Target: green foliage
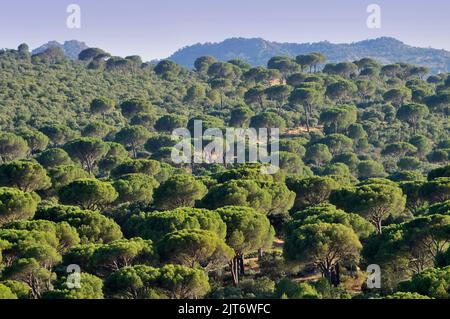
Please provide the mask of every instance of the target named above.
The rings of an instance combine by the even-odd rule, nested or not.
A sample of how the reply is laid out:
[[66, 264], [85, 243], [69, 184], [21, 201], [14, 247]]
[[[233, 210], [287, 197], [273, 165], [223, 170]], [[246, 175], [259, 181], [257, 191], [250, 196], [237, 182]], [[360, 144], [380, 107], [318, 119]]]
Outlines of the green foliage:
[[135, 174], [139, 173], [151, 176], [157, 176], [161, 171], [161, 164], [157, 161], [151, 160], [140, 159], [136, 160], [128, 160], [120, 164], [111, 172], [114, 177], [119, 177], [122, 175], [131, 174]]
[[155, 129], [159, 131], [163, 131], [170, 132], [170, 133], [174, 130], [178, 128], [182, 128], [186, 126], [187, 122], [187, 118], [178, 115], [170, 114], [162, 117], [158, 119], [158, 120], [155, 124]]
[[69, 154], [73, 160], [78, 160], [86, 170], [90, 173], [92, 173], [97, 162], [108, 153], [110, 147], [106, 143], [99, 139], [95, 138], [79, 138], [81, 139], [74, 140], [65, 145], [65, 149]]
[[27, 299], [29, 294], [29, 287], [21, 281], [7, 280], [1, 283], [3, 284], [3, 285], [9, 288], [12, 293], [19, 299]]
[[287, 152], [282, 152], [284, 151], [277, 153], [277, 156], [279, 156], [279, 163], [280, 169], [284, 171], [287, 175], [294, 174], [302, 174], [304, 170], [305, 166], [302, 160], [301, 161], [301, 157], [293, 153]]
[[158, 253], [163, 261], [171, 263], [184, 265], [193, 269], [198, 266], [202, 267], [206, 270], [220, 269], [232, 259], [234, 255], [234, 251], [229, 247], [225, 243], [217, 234], [209, 231], [197, 229], [183, 229], [168, 234], [162, 238], [158, 245]]
[[58, 148], [54, 148], [46, 150], [44, 152], [40, 153], [38, 157], [36, 158], [39, 163], [44, 167], [47, 169], [63, 165], [68, 165], [72, 164], [72, 161], [68, 154], [65, 150]]
[[257, 212], [252, 208], [233, 206], [229, 206], [218, 209], [217, 211], [227, 226], [226, 243], [237, 252], [245, 254], [263, 248], [271, 247], [274, 234], [274, 230], [266, 216]]
[[21, 137], [11, 133], [0, 133], [0, 158], [2, 162], [10, 161], [16, 159], [25, 157], [28, 151], [28, 145], [26, 141]]
[[134, 116], [140, 113], [147, 113], [151, 112], [152, 108], [150, 102], [143, 99], [131, 99], [123, 102], [120, 106], [121, 111], [124, 117], [130, 119]]
[[440, 177], [435, 179], [434, 179], [423, 184], [420, 190], [420, 195], [425, 198], [431, 203], [443, 202], [450, 199], [450, 177]]
[[155, 193], [155, 206], [159, 209], [168, 210], [180, 207], [193, 207], [196, 201], [201, 199], [206, 194], [207, 190], [204, 184], [191, 175], [183, 174], [172, 175], [167, 181], [162, 183]]
[[282, 212], [289, 210], [292, 207], [294, 199], [294, 194], [288, 190], [285, 185], [277, 183], [259, 183], [253, 180], [230, 180], [230, 181], [214, 186], [203, 199], [201, 204], [208, 208], [214, 209], [226, 206], [245, 206], [254, 208], [255, 210], [267, 213], [275, 211]]
[[20, 136], [26, 141], [31, 152], [34, 153], [44, 151], [47, 147], [49, 143], [49, 140], [47, 136], [41, 132], [36, 130], [25, 130], [21, 132], [20, 131]]
[[335, 133], [344, 132], [349, 126], [351, 124], [356, 122], [357, 113], [355, 107], [348, 105], [344, 105], [339, 107], [329, 109], [321, 113], [320, 117], [320, 121], [325, 125], [325, 131]]
[[275, 294], [277, 298], [292, 299], [321, 299], [321, 294], [311, 285], [307, 283], [295, 283], [287, 279], [282, 279], [277, 285], [276, 289]]
[[85, 171], [81, 167], [73, 165], [63, 165], [61, 166], [57, 166], [48, 170], [48, 174], [51, 179], [52, 185], [52, 191], [58, 192], [60, 188], [68, 185], [76, 180], [88, 178], [90, 177], [90, 174]]
[[89, 266], [94, 272], [103, 276], [119, 269], [123, 267], [130, 266], [135, 263], [138, 264], [150, 264], [155, 261], [154, 254], [155, 254], [152, 241], [139, 238], [134, 238], [129, 240], [123, 239], [113, 241], [95, 248], [90, 257]]
[[119, 195], [111, 184], [109, 183], [94, 179], [79, 179], [61, 188], [58, 194], [60, 199], [61, 203], [69, 205], [75, 205], [88, 210], [92, 209], [95, 210], [103, 208], [109, 204], [113, 203]]
[[327, 145], [318, 143], [320, 144], [314, 144], [308, 147], [306, 151], [305, 156], [304, 158], [307, 163], [312, 163], [316, 165], [324, 165], [322, 164], [327, 163], [332, 159], [332, 155], [329, 150], [327, 146]]
[[122, 238], [122, 233], [120, 227], [112, 220], [97, 212], [86, 210], [82, 210], [78, 207], [66, 206], [50, 206], [41, 208], [37, 211], [35, 219], [40, 220], [49, 220], [55, 222], [66, 222], [73, 227], [75, 227], [80, 236], [82, 244], [90, 242], [97, 243], [106, 243]]
[[50, 140], [52, 145], [56, 146], [61, 145], [72, 139], [76, 137], [77, 134], [70, 128], [64, 125], [58, 124], [50, 124], [48, 125], [44, 125], [44, 126], [40, 128], [40, 131], [46, 135], [49, 139]]
[[55, 248], [60, 252], [65, 252], [74, 246], [80, 243], [80, 238], [75, 228], [71, 226], [65, 221], [56, 223], [51, 221], [43, 220], [38, 220], [26, 221], [22, 220], [20, 221], [10, 222], [4, 226], [5, 229], [24, 230], [31, 232], [35, 231], [40, 232], [44, 232], [55, 238], [57, 240], [57, 244], [55, 244]]
[[128, 147], [132, 150], [134, 158], [137, 158], [137, 152], [140, 147], [145, 143], [150, 136], [150, 134], [146, 128], [140, 125], [130, 126], [126, 127], [121, 130], [116, 134], [115, 141], [123, 145], [123, 146]]
[[17, 299], [17, 295], [11, 291], [11, 289], [5, 285], [0, 283], [0, 299]]
[[157, 241], [163, 237], [164, 235], [177, 230], [190, 229], [201, 229], [210, 231], [216, 234], [221, 238], [225, 238], [226, 230], [226, 226], [217, 212], [204, 209], [188, 208], [180, 208], [171, 211], [142, 213], [137, 214], [130, 217], [123, 227], [125, 234], [129, 237], [134, 237], [138, 236], [142, 238]]
[[85, 273], [80, 273], [80, 288], [72, 289], [68, 288], [67, 283], [67, 278], [61, 277], [55, 285], [55, 290], [45, 292], [42, 297], [44, 299], [84, 299], [82, 300], [93, 299], [98, 300], [104, 298], [103, 291], [103, 281], [99, 278], [93, 275]]
[[115, 103], [114, 101], [107, 98], [97, 98], [93, 100], [92, 101], [90, 107], [91, 112], [94, 114], [98, 114], [103, 115], [112, 111], [115, 107]]
[[0, 166], [0, 186], [9, 187], [14, 187], [26, 192], [31, 192], [39, 190], [45, 190], [51, 186], [50, 178], [48, 177], [44, 168], [39, 163], [28, 161], [16, 161], [1, 165]]
[[395, 216], [403, 212], [406, 203], [406, 199], [402, 191], [399, 187], [385, 183], [380, 183], [376, 181], [372, 182], [369, 179], [369, 183], [363, 184], [354, 188], [337, 190], [331, 195], [330, 200], [332, 203], [348, 212], [358, 213], [374, 224], [380, 234], [381, 232], [381, 222], [390, 216]]
[[395, 299], [393, 300], [402, 299], [410, 300], [417, 299], [430, 299], [429, 297], [421, 295], [417, 293], [405, 292], [397, 292], [393, 294], [385, 297], [385, 299]]
[[230, 118], [229, 125], [233, 127], [241, 127], [249, 121], [253, 114], [252, 110], [249, 108], [244, 106], [242, 107], [238, 107], [233, 109], [231, 112]]
[[155, 188], [159, 185], [157, 181], [152, 177], [144, 174], [137, 173], [133, 174], [122, 175], [119, 179], [114, 181], [113, 185], [116, 190], [118, 194], [117, 202], [121, 203], [137, 203], [150, 204], [153, 200], [153, 193]]
[[284, 129], [285, 127], [285, 120], [275, 113], [271, 112], [266, 112], [253, 116], [250, 120], [250, 122], [249, 126], [256, 129], [265, 128], [276, 128], [280, 129], [280, 131]]
[[289, 189], [295, 192], [296, 194], [294, 209], [303, 209], [307, 207], [316, 205], [327, 201], [332, 191], [339, 189], [340, 185], [336, 181], [329, 177], [313, 177], [304, 179], [297, 177], [293, 177], [287, 179], [286, 183]]
[[29, 219], [33, 217], [36, 211], [38, 203], [40, 202], [40, 198], [37, 194], [33, 193], [28, 193], [12, 188], [0, 188], [0, 225], [11, 221], [23, 219]]
[[434, 268], [428, 269], [421, 273], [413, 276], [411, 280], [404, 282], [400, 284], [400, 291], [407, 292], [416, 293], [423, 296], [427, 296], [431, 298], [444, 299], [448, 299], [449, 297], [450, 271], [450, 267], [444, 268]]
[[[428, 69], [404, 63], [384, 65], [371, 58], [326, 64], [326, 58], [318, 52], [295, 57], [259, 55], [263, 66], [254, 67], [240, 59], [201, 57], [195, 61], [195, 70], [188, 70], [167, 59], [155, 65], [144, 63], [139, 56], [115, 57], [96, 47], [82, 51], [77, 62], [66, 59], [61, 49], [53, 48], [32, 57], [26, 44], [17, 49], [0, 51], [0, 127], [0, 200], [0, 297], [72, 299], [141, 298], [349, 298], [355, 294], [355, 283], [362, 283], [362, 272], [353, 272], [375, 262], [383, 268], [380, 298], [448, 298], [444, 267], [449, 266], [449, 155], [448, 118], [450, 101], [448, 73], [426, 77]], [[203, 130], [216, 127], [224, 133], [228, 127], [280, 129], [280, 170], [274, 175], [261, 174], [261, 164], [174, 164], [170, 156], [175, 142], [169, 134], [178, 127], [194, 131], [194, 121], [202, 120]], [[69, 289], [64, 268], [72, 263], [82, 266], [82, 289]], [[319, 271], [325, 277], [314, 282], [305, 276], [317, 277]], [[371, 297], [363, 283], [361, 297]], [[384, 48], [397, 45], [384, 38]]]
[[437, 168], [429, 172], [428, 176], [428, 180], [433, 180], [440, 177], [450, 177], [450, 165], [448, 165], [444, 167]]
[[397, 112], [397, 117], [401, 120], [406, 122], [413, 127], [416, 128], [419, 123], [428, 113], [428, 109], [426, 105], [418, 104], [407, 104], [402, 106], [401, 106]]
[[108, 294], [114, 297], [122, 299], [162, 299], [171, 298], [176, 299], [197, 298], [201, 298], [208, 292], [210, 288], [207, 275], [202, 270], [189, 268], [179, 265], [167, 265], [161, 268], [155, 268], [148, 266], [137, 265], [139, 266], [125, 267], [115, 272], [105, 280], [105, 289]]
[[375, 227], [357, 214], [347, 213], [345, 211], [338, 209], [333, 205], [329, 204], [319, 204], [321, 205], [312, 206], [293, 215], [293, 219], [289, 224], [289, 228], [294, 229], [299, 226], [321, 222], [335, 224], [340, 224], [352, 228], [359, 237], [360, 238], [366, 238], [375, 231]]
[[357, 166], [358, 177], [363, 180], [365, 179], [381, 177], [385, 177], [386, 175], [383, 165], [381, 163], [371, 160], [367, 160], [363, 161], [360, 161]]
[[296, 229], [288, 236], [284, 246], [284, 251], [285, 257], [289, 260], [301, 262], [310, 262], [315, 264], [329, 281], [333, 283], [333, 272], [340, 263], [345, 261], [352, 262], [359, 262], [359, 254], [362, 246], [355, 232], [349, 227], [339, 224], [332, 224], [321, 222], [311, 224], [307, 224]]

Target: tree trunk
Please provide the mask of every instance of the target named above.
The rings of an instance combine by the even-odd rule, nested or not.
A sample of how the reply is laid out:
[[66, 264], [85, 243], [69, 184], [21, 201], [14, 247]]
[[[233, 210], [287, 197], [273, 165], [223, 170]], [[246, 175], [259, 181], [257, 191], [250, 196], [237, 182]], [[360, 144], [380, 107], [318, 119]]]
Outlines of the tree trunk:
[[307, 132], [310, 132], [309, 117], [308, 107], [305, 104], [304, 108], [306, 119]]
[[91, 175], [93, 171], [93, 165], [91, 163], [87, 162], [86, 164], [87, 168], [89, 174]]
[[244, 256], [243, 254], [239, 254], [238, 256], [239, 268], [239, 272], [241, 276], [244, 276], [245, 274], [245, 269]]
[[131, 146], [133, 154], [133, 158], [136, 159], [137, 157], [137, 148], [134, 144]]
[[260, 248], [258, 250], [258, 259], [260, 262], [263, 257], [263, 250], [264, 249]]
[[233, 282], [233, 285], [236, 286], [239, 284], [239, 265], [237, 256], [235, 256], [229, 263], [231, 273]]
[[324, 269], [323, 274], [323, 275], [327, 280], [331, 285], [333, 281], [332, 278], [332, 270], [330, 269]]
[[382, 234], [382, 223], [381, 219], [379, 219], [375, 221], [375, 226], [378, 234]]
[[337, 287], [340, 283], [340, 268], [339, 264], [336, 264], [335, 269], [334, 267], [334, 272], [335, 276], [333, 277], [335, 277], [333, 285]]
[[257, 98], [259, 99], [259, 103], [262, 110], [263, 112], [264, 110], [264, 105], [262, 97]]

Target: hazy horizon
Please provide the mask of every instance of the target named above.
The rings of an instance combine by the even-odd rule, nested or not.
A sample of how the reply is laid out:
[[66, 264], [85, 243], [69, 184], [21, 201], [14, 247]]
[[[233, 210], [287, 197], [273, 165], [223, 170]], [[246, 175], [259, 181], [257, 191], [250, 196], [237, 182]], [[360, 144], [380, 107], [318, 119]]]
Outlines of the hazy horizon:
[[[280, 43], [296, 43], [294, 44], [313, 43], [328, 42], [332, 44], [349, 44], [356, 43], [364, 41], [376, 40], [382, 38], [383, 36], [378, 37], [374, 38], [363, 39], [347, 42], [335, 42], [327, 40], [322, 40], [310, 42], [285, 42], [257, 37], [248, 38], [236, 36], [235, 37], [227, 38], [222, 40], [216, 41], [210, 41], [200, 42], [188, 44], [177, 49], [166, 56], [153, 58], [145, 59], [146, 61], [159, 60], [166, 58], [168, 58], [179, 50], [183, 49], [183, 48], [199, 44], [203, 45], [204, 44], [212, 44], [219, 43], [235, 38], [240, 38], [249, 40], [254, 39], [262, 39], [266, 41]], [[35, 47], [31, 47], [30, 50], [34, 50], [52, 41], [56, 41], [63, 45], [66, 42], [73, 41], [77, 41], [81, 43], [85, 43], [89, 47], [97, 47], [103, 49], [105, 49], [101, 47], [93, 46], [86, 42], [80, 39], [68, 39], [60, 41], [51, 39]], [[431, 47], [422, 47], [413, 45], [405, 42], [401, 39], [390, 37], [397, 40], [402, 42], [406, 45], [422, 48], [430, 48], [440, 50], [444, 50], [450, 52], [450, 50]], [[108, 52], [114, 55], [118, 55], [113, 52]], [[4, 47], [7, 49], [15, 49], [13, 48], [8, 48]], [[133, 55], [132, 51], [129, 55]], [[125, 57], [126, 55], [121, 56]]]
[[[343, 2], [331, 0], [302, 1], [294, 0], [279, 0], [275, 3], [268, 0], [221, 0], [213, 1], [201, 0], [191, 1], [171, 0], [159, 1], [130, 0], [126, 2], [107, 0], [90, 1], [84, 0], [59, 1], [51, 0], [43, 0], [36, 3], [23, 0], [18, 0], [12, 3], [4, 3], [0, 12], [0, 27], [8, 32], [0, 33], [0, 47], [14, 48], [23, 42], [34, 48], [53, 40], [60, 42], [74, 39], [85, 42], [92, 47], [100, 47], [115, 55], [124, 56], [137, 54], [148, 60], [164, 58], [169, 56], [180, 48], [198, 43], [217, 42], [233, 37], [252, 38], [262, 38], [269, 41], [297, 43], [303, 43], [327, 41], [334, 43], [348, 43], [383, 37], [392, 37], [412, 46], [450, 50], [450, 41], [447, 34], [450, 29], [450, 3], [438, 0], [431, 0], [414, 3], [404, 0], [350, 0]], [[81, 8], [81, 29], [69, 29], [65, 24], [69, 15], [66, 11], [68, 4], [78, 4]], [[367, 9], [368, 4], [378, 4], [381, 8], [381, 29], [371, 29], [367, 27], [366, 22], [368, 16]]]

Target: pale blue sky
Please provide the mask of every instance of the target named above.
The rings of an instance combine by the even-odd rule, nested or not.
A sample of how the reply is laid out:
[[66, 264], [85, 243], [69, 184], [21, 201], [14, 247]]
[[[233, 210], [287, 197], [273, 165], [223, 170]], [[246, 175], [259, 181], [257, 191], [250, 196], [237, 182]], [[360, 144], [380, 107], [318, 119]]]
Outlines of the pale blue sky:
[[[450, 1], [445, 0], [257, 0], [57, 0], [4, 0], [0, 5], [0, 47], [13, 48], [24, 41], [33, 48], [51, 40], [61, 41], [74, 39], [85, 41], [88, 45], [102, 48], [114, 54], [123, 56], [137, 54], [146, 59], [166, 57], [181, 47], [200, 42], [218, 42], [230, 37], [260, 37], [270, 40], [282, 42], [313, 42], [325, 40], [333, 42], [350, 42], [383, 36], [391, 36], [412, 45], [450, 50]], [[80, 5], [82, 10], [82, 28], [78, 30], [66, 28], [66, 7], [72, 3]], [[382, 29], [368, 29], [366, 25], [367, 14], [366, 7], [372, 3], [380, 5], [382, 12]]]

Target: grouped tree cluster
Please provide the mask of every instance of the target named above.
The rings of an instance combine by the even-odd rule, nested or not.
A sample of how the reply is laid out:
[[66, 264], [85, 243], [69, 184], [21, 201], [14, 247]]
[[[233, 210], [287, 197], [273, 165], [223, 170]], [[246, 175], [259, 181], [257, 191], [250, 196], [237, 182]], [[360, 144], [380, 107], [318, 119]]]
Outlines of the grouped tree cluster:
[[[325, 56], [315, 53], [293, 57], [272, 57], [266, 67], [253, 67], [243, 60], [218, 61], [212, 57], [199, 57], [190, 71], [169, 60], [156, 64], [144, 63], [138, 56], [115, 57], [99, 49], [84, 50], [77, 61], [70, 61], [53, 49], [33, 57], [23, 45], [20, 49], [0, 51], [0, 276], [0, 298], [67, 299], [140, 298], [449, 298], [450, 234], [450, 139], [449, 134], [450, 78], [447, 74], [429, 75], [427, 69], [403, 63], [384, 65], [370, 58], [327, 65]], [[214, 128], [224, 131], [227, 127], [280, 129], [279, 148], [280, 170], [274, 174], [262, 174], [263, 163], [174, 163], [172, 131], [180, 127], [193, 131], [195, 120], [203, 121], [203, 129]], [[382, 288], [374, 291], [365, 286], [366, 266], [377, 263], [383, 270]], [[81, 270], [79, 289], [71, 286], [74, 274], [67, 270], [68, 265], [78, 265]], [[208, 145], [212, 139], [186, 140], [186, 145]], [[246, 143], [246, 139], [224, 146], [228, 149]], [[257, 145], [246, 144], [249, 152]]]

